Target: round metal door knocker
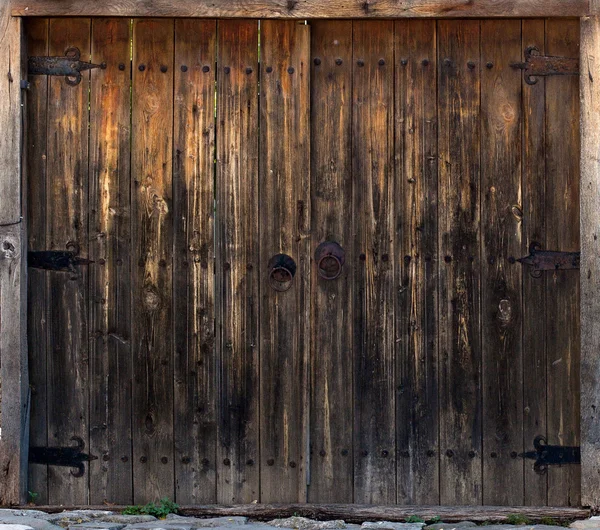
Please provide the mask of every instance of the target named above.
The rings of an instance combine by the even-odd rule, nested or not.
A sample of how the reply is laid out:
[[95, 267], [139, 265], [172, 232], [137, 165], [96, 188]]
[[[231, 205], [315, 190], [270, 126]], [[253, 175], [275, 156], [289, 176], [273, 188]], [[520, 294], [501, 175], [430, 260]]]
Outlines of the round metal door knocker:
[[285, 292], [291, 288], [296, 271], [296, 263], [289, 255], [283, 254], [277, 254], [271, 258], [268, 264], [269, 274], [269, 283], [274, 290], [281, 292]]
[[335, 280], [341, 275], [342, 269], [345, 262], [345, 251], [337, 242], [327, 241], [320, 244], [315, 251], [315, 261], [317, 264], [317, 270], [320, 277], [326, 280]]

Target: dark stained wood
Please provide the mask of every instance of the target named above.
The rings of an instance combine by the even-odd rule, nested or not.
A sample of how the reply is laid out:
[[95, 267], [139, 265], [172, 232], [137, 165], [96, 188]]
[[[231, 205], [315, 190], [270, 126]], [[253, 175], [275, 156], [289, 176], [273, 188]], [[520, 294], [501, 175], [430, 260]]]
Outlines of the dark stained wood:
[[[307, 448], [308, 410], [308, 366], [310, 339], [310, 226], [311, 218], [310, 195], [309, 95], [310, 26], [293, 21], [269, 21], [261, 22], [261, 59], [259, 199], [260, 261], [260, 386], [261, 502], [293, 502], [306, 501], [308, 459]], [[285, 292], [277, 292], [270, 286], [268, 264], [271, 257], [283, 252], [294, 259], [297, 268], [291, 288]]]
[[438, 315], [437, 188], [437, 77], [436, 23], [432, 21], [396, 21], [395, 26], [395, 58], [396, 80], [395, 129], [397, 165], [396, 216], [400, 237], [395, 261], [398, 288], [396, 318], [396, 359], [397, 379], [396, 432], [398, 461], [397, 472], [397, 502], [401, 504], [438, 504], [439, 499], [438, 337], [437, 330]]
[[352, 248], [352, 164], [351, 157], [352, 93], [352, 21], [314, 21], [312, 25], [311, 115], [311, 157], [312, 253], [324, 241], [336, 241], [345, 251], [345, 265], [341, 276], [333, 281], [319, 277], [315, 260], [311, 272], [312, 328], [311, 364], [310, 484], [307, 498], [312, 502], [353, 502], [353, 446], [352, 442], [353, 420], [352, 314], [349, 310], [352, 298], [352, 283], [355, 258]]
[[351, 523], [361, 523], [365, 521], [405, 521], [413, 515], [429, 521], [437, 517], [446, 522], [457, 522], [467, 520], [480, 523], [491, 522], [504, 523], [509, 522], [510, 516], [519, 515], [535, 521], [547, 518], [563, 521], [589, 517], [590, 511], [586, 509], [576, 508], [536, 507], [508, 507], [475, 505], [471, 506], [405, 506], [385, 505], [379, 506], [351, 504], [252, 504], [239, 506], [193, 506], [180, 508], [182, 514], [198, 516], [247, 516], [255, 519], [266, 520], [283, 517], [300, 516], [324, 520], [341, 519]]
[[[68, 85], [63, 77], [49, 78], [48, 101], [47, 184], [46, 246], [48, 250], [78, 249], [80, 257], [88, 257], [88, 107], [89, 75], [84, 75], [81, 83], [74, 87]], [[89, 448], [89, 393], [88, 274], [86, 267], [79, 267], [75, 273], [49, 275], [48, 316], [48, 445], [54, 447], [73, 445], [72, 436], [78, 436]], [[90, 19], [51, 19], [49, 27], [49, 55], [64, 55], [66, 49], [72, 46], [79, 48], [82, 61], [90, 61]], [[87, 503], [89, 498], [89, 485], [87, 472], [81, 477], [72, 476], [70, 468], [48, 467], [48, 503]]]
[[[600, 436], [598, 430], [597, 412], [598, 408], [598, 388], [600, 384], [598, 351], [600, 346], [598, 319], [598, 304], [600, 297], [598, 291], [599, 255], [596, 231], [600, 209], [598, 202], [600, 178], [598, 167], [598, 157], [600, 125], [600, 112], [597, 86], [595, 82], [600, 76], [597, 59], [600, 52], [600, 19], [596, 16], [583, 18], [581, 22], [581, 62], [582, 67], [581, 88], [581, 189], [582, 193], [580, 198], [582, 263], [580, 280], [581, 284], [581, 462], [581, 505], [598, 507], [600, 495], [600, 485], [598, 478], [600, 471]], [[600, 4], [596, 3], [596, 13], [600, 12]]]
[[[46, 233], [45, 226], [47, 211], [46, 196], [48, 78], [43, 76], [27, 76], [31, 86], [28, 93], [27, 116], [27, 142], [26, 146], [28, 226], [28, 250], [46, 250]], [[42, 270], [30, 269], [28, 273], [28, 355], [31, 395], [30, 428], [30, 445], [38, 447], [47, 446], [48, 437], [47, 408], [47, 324], [46, 316], [47, 274]], [[27, 42], [27, 54], [32, 55], [48, 55], [48, 18], [35, 18], [26, 20], [25, 31]], [[48, 504], [48, 487], [47, 466], [37, 465], [29, 467], [28, 490], [38, 494], [37, 501], [43, 504]]]
[[259, 316], [259, 276], [261, 270], [259, 258], [258, 201], [258, 86], [259, 76], [258, 53], [258, 21], [218, 21], [218, 94], [217, 125], [218, 135], [216, 212], [217, 216], [217, 296], [219, 307], [217, 320], [219, 372], [219, 429], [217, 466], [219, 470], [218, 499], [220, 503], [249, 503], [259, 498], [259, 345], [258, 338]]
[[354, 383], [354, 501], [359, 503], [378, 504], [390, 504], [396, 501], [395, 378], [394, 353], [395, 342], [394, 329], [394, 194], [395, 190], [393, 149], [394, 133], [394, 54], [393, 21], [355, 21], [353, 25], [353, 117], [352, 144], [354, 251], [358, 258], [352, 265], [355, 271], [355, 285], [353, 291]]
[[523, 394], [521, 310], [522, 266], [513, 260], [522, 252], [521, 237], [521, 150], [522, 134], [521, 93], [522, 73], [509, 65], [521, 52], [521, 21], [481, 21], [481, 58], [475, 67], [481, 70], [481, 222], [482, 245], [481, 274], [482, 281], [481, 302], [483, 369], [482, 379], [483, 395], [483, 505], [523, 505], [523, 462], [516, 456], [523, 451]]
[[132, 310], [132, 339], [134, 371], [133, 390], [133, 408], [134, 502], [140, 504], [174, 494], [173, 440], [173, 390], [174, 361], [173, 357], [172, 278], [173, 218], [172, 173], [174, 20], [136, 19], [133, 26], [132, 157]]
[[[522, 275], [523, 283], [522, 325], [523, 329], [523, 449], [527, 451], [533, 447], [533, 441], [537, 435], [547, 436], [546, 421], [547, 417], [546, 394], [547, 377], [546, 362], [546, 281], [542, 278], [533, 278], [526, 269]], [[528, 256], [531, 243], [536, 242], [545, 246], [546, 231], [545, 226], [546, 217], [545, 138], [545, 80], [541, 77], [535, 85], [522, 84], [523, 126], [522, 180], [523, 206], [523, 218], [521, 256]], [[535, 472], [532, 462], [524, 462], [524, 505], [541, 506], [547, 503], [547, 474], [541, 475]], [[545, 53], [545, 24], [543, 20], [522, 20], [522, 47], [524, 60], [524, 51], [530, 46], [537, 46], [541, 53]]]
[[481, 452], [482, 421], [481, 412], [480, 257], [480, 68], [470, 69], [467, 63], [478, 59], [480, 47], [480, 21], [440, 21], [438, 25], [439, 115], [439, 211], [440, 315], [439, 325], [440, 349], [440, 487], [442, 504], [480, 504], [482, 499]]
[[[214, 153], [215, 131], [214, 125], [216, 38], [216, 22], [208, 20], [175, 20], [174, 158], [173, 167], [174, 199], [173, 203], [174, 229], [174, 294], [175, 418], [174, 416], [176, 496], [178, 504], [216, 502], [216, 379], [214, 311]], [[165, 132], [161, 136], [168, 142], [170, 134]], [[204, 66], [209, 66], [209, 72], [203, 72]]]
[[277, 0], [214, 0], [208, 3], [204, 0], [196, 0], [174, 3], [169, 0], [149, 0], [141, 4], [136, 0], [106, 0], [101, 3], [90, 0], [67, 1], [61, 0], [12, 0], [12, 13], [16, 16], [116, 16], [135, 17], [140, 16], [195, 17], [288, 18], [391, 18], [450, 17], [454, 18], [477, 17], [551, 17], [582, 16], [588, 14], [588, 0], [475, 0], [468, 2], [457, 2], [453, 0], [371, 0], [367, 3], [338, 0], [304, 0], [288, 3]]
[[[90, 463], [90, 503], [97, 504], [108, 502], [123, 504], [132, 503], [131, 396], [132, 363], [131, 352], [130, 261], [131, 240], [130, 233], [130, 21], [114, 18], [92, 20], [92, 58], [97, 64], [106, 63], [106, 69], [91, 70], [90, 132], [89, 255], [94, 262], [89, 271], [90, 299], [90, 452], [100, 458]], [[119, 64], [127, 65], [120, 71]]]
[[[579, 116], [579, 83], [577, 77], [556, 76], [546, 79], [546, 244], [548, 249], [567, 251], [580, 250], [579, 230], [579, 156], [579, 122], [572, 117]], [[579, 401], [580, 382], [579, 377], [580, 348], [579, 313], [575, 308], [579, 308], [579, 275], [562, 271], [546, 274], [547, 339], [548, 407], [548, 443], [562, 445], [579, 445], [580, 414]], [[567, 505], [578, 506], [580, 502], [580, 466], [572, 465], [553, 469], [548, 474], [548, 504], [556, 506]], [[552, 21], [546, 22], [546, 52], [550, 55], [577, 57], [579, 53], [579, 21]]]

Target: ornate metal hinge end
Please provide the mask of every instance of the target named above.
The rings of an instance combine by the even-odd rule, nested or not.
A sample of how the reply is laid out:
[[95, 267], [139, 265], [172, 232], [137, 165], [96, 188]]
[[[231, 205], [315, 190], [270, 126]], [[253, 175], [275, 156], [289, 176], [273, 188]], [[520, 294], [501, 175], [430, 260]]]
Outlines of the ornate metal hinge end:
[[72, 447], [30, 447], [29, 452], [29, 462], [35, 464], [40, 464], [52, 466], [72, 467], [71, 474], [75, 477], [80, 477], [84, 475], [85, 469], [84, 462], [88, 462], [97, 459], [98, 457], [88, 454], [82, 452], [85, 447], [84, 441], [79, 436], [74, 436], [70, 439], [78, 444]]
[[28, 57], [28, 74], [34, 75], [64, 76], [68, 85], [75, 86], [81, 82], [82, 78], [81, 72], [97, 68], [106, 69], [106, 63], [96, 64], [85, 62], [80, 60], [81, 55], [79, 49], [75, 47], [70, 47], [65, 52], [65, 56], [61, 57], [37, 56]]
[[571, 270], [580, 268], [580, 252], [543, 251], [538, 243], [532, 242], [529, 249], [530, 254], [517, 260], [522, 264], [532, 267], [531, 276], [535, 278], [541, 277], [543, 271], [558, 270]]
[[553, 56], [547, 56], [541, 55], [539, 49], [534, 46], [530, 46], [525, 51], [525, 62], [512, 63], [511, 67], [524, 70], [524, 78], [526, 83], [530, 85], [535, 85], [538, 81], [537, 77], [541, 77], [559, 75], [579, 75], [579, 58], [572, 58]]
[[540, 435], [534, 439], [534, 451], [529, 451], [518, 455], [524, 458], [535, 460], [534, 467], [535, 472], [542, 475], [547, 473], [548, 466], [555, 465], [561, 466], [567, 464], [580, 464], [580, 447], [576, 446], [568, 446], [548, 445], [545, 437]]

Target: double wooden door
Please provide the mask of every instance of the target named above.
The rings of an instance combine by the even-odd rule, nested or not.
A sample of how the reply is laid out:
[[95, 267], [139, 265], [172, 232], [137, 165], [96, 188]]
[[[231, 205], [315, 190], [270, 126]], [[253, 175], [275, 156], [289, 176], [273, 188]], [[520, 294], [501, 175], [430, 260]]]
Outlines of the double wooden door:
[[74, 264], [67, 273], [30, 267], [29, 338], [32, 392], [31, 447], [80, 447], [84, 473], [48, 462], [30, 464], [30, 489], [42, 504], [141, 503], [167, 496], [182, 504], [310, 501], [386, 504], [578, 505], [579, 465], [550, 466], [543, 474], [525, 454], [540, 434], [552, 445], [579, 445], [579, 274], [559, 270], [534, 279], [519, 261], [533, 241], [550, 250], [579, 250], [578, 77], [549, 77], [529, 86], [515, 64], [530, 45], [549, 55], [578, 57], [578, 20], [273, 21], [177, 19], [27, 19], [28, 56], [63, 56], [70, 47], [99, 67], [84, 71], [79, 85], [60, 77], [30, 76], [27, 147], [30, 251], [68, 251], [92, 262]]

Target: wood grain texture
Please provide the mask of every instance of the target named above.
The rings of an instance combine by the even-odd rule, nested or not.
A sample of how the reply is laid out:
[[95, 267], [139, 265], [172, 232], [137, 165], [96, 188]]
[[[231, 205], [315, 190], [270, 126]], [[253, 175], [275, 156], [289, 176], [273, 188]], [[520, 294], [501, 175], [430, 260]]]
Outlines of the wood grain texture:
[[281, 0], [242, 0], [234, 2], [227, 0], [214, 0], [209, 3], [204, 0], [195, 0], [177, 3], [166, 0], [148, 0], [141, 5], [135, 0], [108, 0], [101, 3], [90, 0], [12, 0], [12, 14], [18, 16], [75, 16], [178, 17], [270, 18], [392, 18], [451, 17], [455, 18], [478, 17], [575, 17], [588, 15], [588, 0], [473, 0], [469, 1], [443, 0], [371, 0], [367, 2], [357, 1], [331, 0], [326, 3], [319, 0], [300, 0], [292, 2]]
[[132, 503], [131, 398], [132, 361], [131, 354], [130, 259], [131, 242], [130, 227], [130, 105], [130, 21], [113, 18], [92, 20], [92, 60], [97, 64], [105, 63], [107, 68], [91, 70], [90, 117], [90, 151], [89, 156], [90, 178], [89, 204], [90, 218], [89, 234], [90, 258], [95, 262], [89, 270], [90, 300], [90, 452], [100, 458], [90, 463], [90, 502], [96, 504], [106, 502], [127, 504]]
[[442, 504], [481, 504], [482, 497], [481, 454], [482, 419], [481, 402], [481, 341], [480, 194], [480, 69], [468, 67], [468, 61], [478, 61], [480, 46], [480, 21], [440, 21], [438, 25], [439, 116], [439, 196], [440, 322], [440, 487]]
[[521, 311], [522, 266], [513, 260], [521, 254], [521, 222], [522, 218], [521, 191], [521, 152], [522, 132], [521, 95], [522, 73], [509, 65], [521, 52], [521, 21], [481, 21], [481, 58], [476, 68], [481, 68], [481, 154], [482, 312], [483, 394], [483, 503], [487, 505], [523, 505], [523, 462], [516, 457], [523, 451], [523, 393]]
[[[44, 76], [28, 76], [29, 85], [27, 106], [27, 141], [25, 147], [27, 183], [27, 202], [28, 250], [46, 250], [46, 237], [45, 222], [46, 218], [47, 156], [47, 126], [48, 78]], [[46, 313], [47, 309], [47, 274], [43, 270], [29, 269], [28, 274], [28, 318], [27, 322], [29, 374], [31, 393], [30, 430], [30, 445], [34, 447], [46, 447], [48, 442], [47, 403], [47, 350], [48, 342]], [[45, 18], [34, 18], [25, 20], [24, 29], [27, 40], [27, 53], [31, 56], [48, 55], [48, 33], [49, 21]], [[31, 465], [28, 471], [28, 490], [38, 493], [37, 500], [41, 503], [48, 503], [48, 468], [44, 465]]]
[[133, 390], [133, 410], [134, 502], [138, 504], [156, 500], [174, 493], [173, 434], [173, 382], [174, 370], [173, 347], [172, 271], [173, 219], [172, 174], [174, 20], [136, 19], [133, 26], [132, 157], [132, 307], [132, 339], [134, 371]]
[[258, 88], [259, 76], [258, 53], [258, 21], [218, 21], [218, 95], [217, 124], [218, 130], [217, 181], [217, 296], [219, 307], [217, 320], [219, 372], [218, 500], [223, 503], [249, 503], [259, 498], [259, 338], [259, 277], [260, 271], [258, 213]]
[[[579, 123], [572, 117], [579, 116], [579, 81], [577, 77], [554, 76], [546, 79], [546, 231], [546, 244], [548, 249], [566, 251], [571, 251], [580, 249], [579, 226], [579, 212], [576, 206], [579, 202], [579, 157], [573, 155], [580, 150]], [[579, 312], [573, 308], [579, 307], [579, 275], [565, 271], [546, 274], [547, 333], [548, 413], [548, 443], [571, 446], [579, 445], [580, 413], [579, 401], [580, 381], [580, 349]], [[548, 504], [555, 506], [567, 505], [578, 506], [580, 502], [580, 465], [571, 465], [553, 469], [548, 474]], [[579, 57], [579, 20], [565, 21], [549, 20], [546, 24], [546, 51], [549, 55]]]
[[392, 21], [355, 21], [353, 25], [353, 116], [352, 145], [354, 248], [359, 259], [355, 261], [355, 286], [353, 293], [354, 375], [354, 493], [355, 503], [388, 504], [396, 501], [395, 389], [394, 337], [394, 263], [395, 259], [394, 216], [394, 89], [394, 30]]
[[600, 167], [597, 154], [600, 148], [600, 100], [597, 82], [600, 78], [600, 18], [596, 16], [581, 19], [581, 76], [580, 80], [581, 110], [581, 194], [580, 198], [581, 230], [581, 372], [581, 504], [595, 508], [600, 504], [600, 432], [598, 428], [597, 412], [599, 408], [600, 362], [597, 354], [600, 348], [600, 327], [598, 321], [600, 294], [600, 255], [595, 228], [599, 225], [600, 203]]
[[[546, 335], [545, 331], [547, 306], [545, 279], [532, 277], [528, 270], [523, 270], [522, 311], [523, 343], [523, 447], [525, 451], [531, 450], [536, 436], [540, 435], [547, 436], [547, 404]], [[545, 80], [541, 77], [534, 86], [522, 82], [523, 130], [522, 176], [523, 204], [523, 218], [521, 256], [528, 256], [530, 245], [535, 242], [545, 246], [546, 231], [545, 118]], [[539, 506], [547, 503], [547, 475], [541, 475], [535, 472], [532, 462], [524, 462], [524, 505]], [[522, 52], [530, 46], [535, 46], [545, 54], [545, 20], [523, 20], [522, 25]]]
[[[88, 94], [90, 86], [89, 75], [84, 75], [79, 85], [70, 87], [62, 76], [49, 79], [48, 106], [48, 130], [46, 246], [48, 250], [77, 250], [82, 257], [88, 257], [88, 191], [89, 187], [88, 164]], [[48, 317], [49, 346], [48, 351], [48, 446], [55, 447], [74, 445], [71, 437], [78, 436], [89, 448], [89, 398], [88, 269], [80, 266], [75, 273], [49, 274]], [[49, 29], [49, 55], [64, 55], [66, 49], [73, 46], [79, 48], [82, 61], [90, 61], [90, 37], [91, 23], [89, 19], [51, 19]], [[68, 467], [49, 467], [49, 503], [89, 503], [89, 484], [87, 474], [75, 478]]]
[[[309, 423], [308, 412], [308, 365], [310, 341], [310, 186], [310, 109], [309, 94], [310, 26], [293, 21], [267, 21], [261, 22], [261, 60], [259, 198], [260, 262], [260, 384], [261, 502], [305, 502], [308, 464], [307, 431]], [[297, 268], [291, 288], [285, 292], [277, 292], [270, 285], [268, 264], [271, 257], [282, 252], [294, 259]]]
[[352, 21], [316, 21], [311, 24], [312, 49], [311, 92], [311, 159], [312, 253], [324, 241], [335, 241], [345, 250], [345, 263], [340, 277], [334, 280], [323, 279], [318, 274], [318, 264], [313, 260], [311, 280], [312, 319], [311, 376], [311, 422], [310, 429], [311, 459], [309, 501], [328, 502], [353, 502], [353, 447], [352, 443], [353, 419], [353, 402], [352, 321], [351, 306], [355, 257], [352, 250], [352, 161], [351, 157], [352, 93]]
[[396, 79], [395, 128], [397, 183], [395, 210], [400, 238], [396, 253], [396, 280], [398, 287], [396, 319], [396, 359], [397, 381], [396, 431], [398, 462], [397, 502], [401, 504], [439, 504], [438, 325], [437, 188], [437, 106], [431, 103], [437, 99], [437, 62], [436, 23], [432, 21], [396, 21], [395, 26], [395, 59]]
[[[215, 130], [214, 124], [216, 39], [216, 22], [208, 20], [175, 20], [175, 33], [174, 152], [173, 164], [174, 268], [173, 274], [174, 290], [175, 426], [175, 496], [178, 503], [197, 503], [216, 502], [216, 462], [217, 408], [214, 311], [214, 154]], [[168, 142], [170, 135], [166, 130], [162, 137]], [[209, 72], [202, 71], [208, 64]]]

